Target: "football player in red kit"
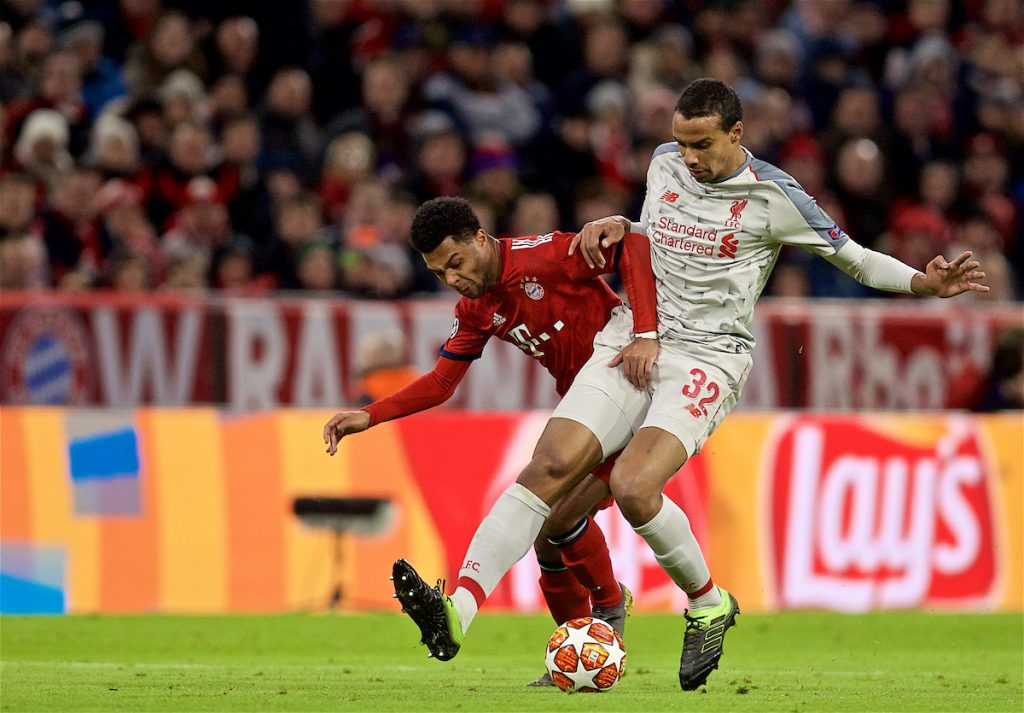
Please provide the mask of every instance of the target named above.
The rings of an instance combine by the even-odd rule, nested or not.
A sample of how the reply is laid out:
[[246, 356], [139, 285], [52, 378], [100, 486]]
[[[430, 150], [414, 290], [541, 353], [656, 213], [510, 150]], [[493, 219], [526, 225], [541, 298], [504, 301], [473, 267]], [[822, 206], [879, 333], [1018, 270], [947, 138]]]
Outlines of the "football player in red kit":
[[[463, 295], [456, 306], [453, 328], [432, 371], [399, 391], [360, 410], [339, 412], [324, 426], [323, 437], [331, 456], [342, 438], [378, 424], [439, 405], [449, 399], [490, 338], [495, 337], [514, 344], [543, 365], [555, 377], [557, 394], [563, 395], [593, 351], [593, 338], [615, 313], [627, 318], [629, 310], [599, 276], [618, 269], [633, 307], [633, 328], [636, 335], [656, 337], [657, 322], [654, 288], [647, 240], [643, 235], [628, 236], [617, 253], [609, 249], [605, 268], [589, 268], [581, 258], [566, 256], [574, 233], [557, 233], [521, 238], [495, 239], [483, 231], [469, 203], [462, 198], [442, 197], [426, 202], [416, 211], [409, 239], [437, 278]], [[555, 623], [592, 614], [608, 621], [621, 633], [632, 595], [615, 579], [605, 538], [590, 512], [609, 505], [607, 479], [615, 458], [611, 456], [557, 503], [535, 545], [541, 569], [540, 586]], [[636, 388], [646, 388], [654, 359], [623, 361], [624, 372]], [[552, 685], [547, 673], [534, 685]]]

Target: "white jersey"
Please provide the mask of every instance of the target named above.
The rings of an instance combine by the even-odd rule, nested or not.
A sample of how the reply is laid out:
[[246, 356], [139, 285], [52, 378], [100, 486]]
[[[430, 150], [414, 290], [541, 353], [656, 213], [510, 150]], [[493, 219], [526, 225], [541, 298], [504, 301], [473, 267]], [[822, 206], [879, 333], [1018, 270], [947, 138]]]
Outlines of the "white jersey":
[[640, 222], [633, 227], [647, 234], [651, 244], [651, 261], [656, 282], [660, 338], [664, 340], [698, 342], [716, 350], [737, 353], [751, 352], [756, 344], [749, 328], [755, 304], [783, 245], [797, 245], [823, 256], [831, 256], [850, 239], [789, 174], [748, 154], [746, 162], [736, 173], [716, 183], [699, 183], [689, 173], [675, 143], [667, 143], [655, 150], [647, 176], [647, 191]]

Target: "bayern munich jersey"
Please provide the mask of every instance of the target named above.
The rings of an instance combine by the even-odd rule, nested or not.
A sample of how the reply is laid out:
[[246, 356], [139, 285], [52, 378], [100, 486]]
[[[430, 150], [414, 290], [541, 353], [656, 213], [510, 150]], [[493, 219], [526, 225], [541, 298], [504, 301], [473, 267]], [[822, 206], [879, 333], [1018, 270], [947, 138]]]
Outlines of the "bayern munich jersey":
[[574, 234], [557, 232], [528, 238], [499, 239], [502, 269], [498, 283], [477, 299], [461, 298], [455, 308], [455, 318], [450, 336], [441, 349], [441, 356], [457, 360], [471, 360], [480, 357], [486, 343], [492, 336], [513, 344], [538, 361], [555, 377], [557, 393], [562, 396], [568, 389], [575, 375], [592, 354], [594, 337], [606, 324], [613, 308], [621, 304], [620, 299], [598, 275], [614, 270], [616, 260], [608, 260], [605, 268], [589, 268], [579, 255], [566, 255]]
[[638, 231], [646, 233], [650, 242], [652, 267], [656, 281], [660, 339], [699, 342], [717, 350], [739, 353], [752, 351], [756, 343], [749, 328], [753, 309], [783, 245], [797, 245], [823, 256], [833, 255], [849, 238], [790, 175], [746, 152], [747, 160], [737, 172], [717, 183], [700, 183], [690, 175], [674, 142], [656, 148], [648, 173], [646, 195]]

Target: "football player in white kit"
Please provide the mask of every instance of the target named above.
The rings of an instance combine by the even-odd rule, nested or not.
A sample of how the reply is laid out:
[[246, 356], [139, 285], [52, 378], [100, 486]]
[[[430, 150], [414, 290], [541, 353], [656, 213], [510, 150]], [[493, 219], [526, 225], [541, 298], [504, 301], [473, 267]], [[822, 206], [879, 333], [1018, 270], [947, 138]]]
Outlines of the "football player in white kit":
[[632, 437], [613, 469], [609, 485], [622, 513], [654, 549], [657, 559], [690, 598], [680, 669], [680, 685], [689, 691], [703, 683], [721, 655], [723, 637], [739, 610], [734, 596], [715, 586], [684, 513], [661, 492], [667, 481], [703, 444], [736, 403], [750, 369], [755, 341], [750, 330], [753, 309], [783, 245], [796, 245], [818, 254], [865, 285], [886, 291], [948, 297], [968, 291], [987, 291], [979, 263], [966, 251], [950, 262], [938, 255], [920, 272], [891, 257], [860, 246], [849, 237], [788, 174], [753, 156], [742, 145], [742, 106], [734, 90], [720, 81], [700, 78], [689, 85], [677, 101], [672, 128], [674, 141], [656, 149], [648, 172], [646, 196], [639, 224], [617, 215], [587, 224], [569, 249], [579, 248], [588, 263], [604, 264], [598, 247], [616, 244], [627, 231], [648, 234], [657, 294], [660, 349], [647, 391], [632, 389], [619, 370], [606, 368], [613, 356], [649, 346], [629, 333], [629, 325], [613, 319], [595, 339], [594, 355], [579, 373], [553, 415], [581, 423], [596, 436], [607, 454]]
[[[591, 267], [605, 264], [599, 249], [620, 241], [628, 230], [647, 233], [656, 285], [659, 326], [657, 332], [631, 334], [632, 321], [616, 312], [594, 340], [594, 351], [551, 416], [529, 463], [482, 520], [466, 552], [455, 591], [447, 596], [440, 584], [432, 589], [404, 559], [396, 563], [394, 586], [411, 609], [431, 654], [445, 661], [457, 654], [480, 607], [510, 568], [530, 549], [555, 501], [608, 456], [625, 447], [612, 470], [609, 486], [622, 514], [651, 547], [658, 562], [689, 598], [679, 671], [679, 686], [690, 691], [704, 684], [721, 657], [724, 634], [740, 612], [735, 597], [714, 583], [685, 513], [661, 492], [668, 480], [703, 444], [736, 402], [750, 369], [754, 340], [749, 329], [753, 308], [783, 243], [798, 245], [820, 254], [865, 284], [883, 290], [949, 297], [969, 290], [986, 291], [978, 264], [966, 252], [951, 262], [936, 256], [921, 273], [892, 258], [861, 247], [848, 237], [787, 174], [753, 157], [742, 145], [742, 107], [734, 91], [722, 82], [699, 79], [683, 90], [671, 126], [675, 141], [656, 150], [649, 172], [646, 200], [639, 224], [617, 215], [588, 224], [573, 241]], [[631, 384], [619, 366], [623, 359], [642, 365]]]

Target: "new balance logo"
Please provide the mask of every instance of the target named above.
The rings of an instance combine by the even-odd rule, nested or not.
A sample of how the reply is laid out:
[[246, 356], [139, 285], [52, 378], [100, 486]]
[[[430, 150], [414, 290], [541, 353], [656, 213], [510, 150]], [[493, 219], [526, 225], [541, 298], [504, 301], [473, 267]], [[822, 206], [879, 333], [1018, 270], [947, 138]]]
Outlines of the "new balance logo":
[[661, 195], [660, 200], [672, 203], [676, 202], [680, 194], [667, 190]]
[[493, 326], [497, 327], [506, 322], [506, 318], [499, 314], [494, 312], [493, 319]]
[[737, 253], [738, 241], [734, 233], [731, 233], [722, 237], [722, 243], [719, 248], [718, 257], [723, 257], [731, 259], [735, 259]]

